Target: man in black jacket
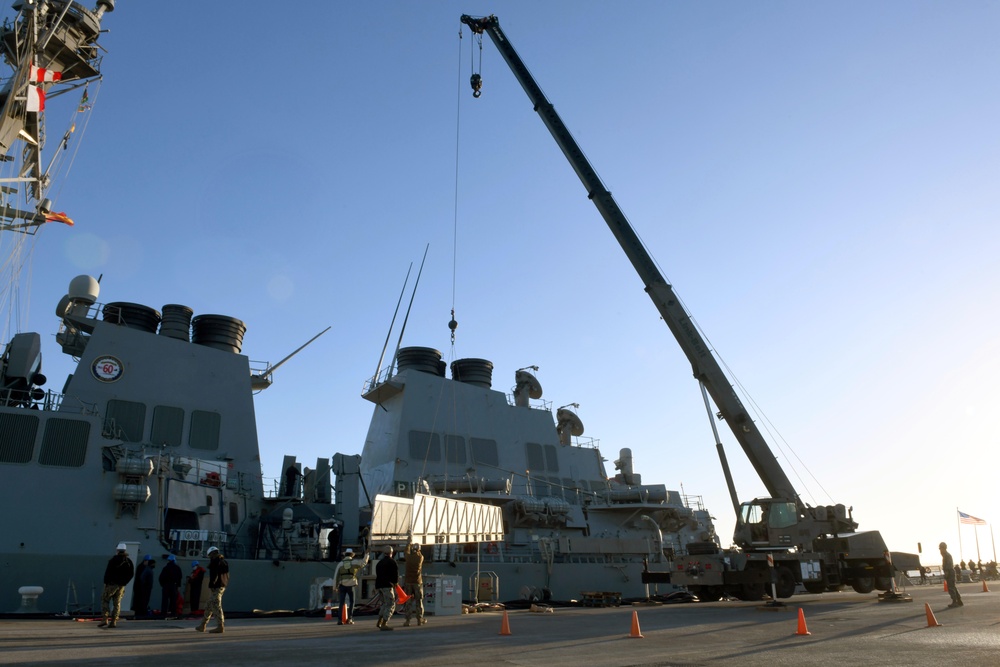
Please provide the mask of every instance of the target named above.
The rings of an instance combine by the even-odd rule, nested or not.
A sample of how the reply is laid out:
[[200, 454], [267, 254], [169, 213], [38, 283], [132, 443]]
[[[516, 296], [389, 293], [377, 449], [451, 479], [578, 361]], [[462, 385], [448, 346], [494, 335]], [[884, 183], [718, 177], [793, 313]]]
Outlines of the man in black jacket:
[[386, 624], [394, 612], [396, 604], [395, 587], [398, 583], [398, 565], [393, 559], [393, 550], [392, 546], [385, 546], [385, 552], [381, 560], [377, 563], [375, 571], [376, 575], [375, 588], [382, 594], [382, 600], [377, 627], [381, 630], [394, 630]]
[[222, 599], [225, 589], [229, 583], [229, 567], [227, 562], [216, 546], [208, 549], [207, 553], [210, 557], [209, 568], [209, 596], [203, 618], [196, 630], [200, 632], [205, 632], [208, 623], [213, 615], [217, 615], [219, 625], [208, 632], [213, 633], [224, 633], [224, 615], [222, 607]]
[[178, 615], [177, 610], [178, 594], [183, 578], [183, 574], [180, 568], [176, 563], [176, 558], [173, 554], [169, 554], [167, 563], [161, 572], [158, 580], [162, 590], [161, 607], [161, 614], [163, 618], [174, 617]]
[[127, 584], [132, 580], [134, 573], [134, 565], [127, 553], [127, 547], [125, 543], [118, 543], [116, 553], [108, 562], [104, 577], [104, 587], [102, 595], [102, 611], [103, 621], [98, 627], [116, 628], [120, 613], [121, 603]]

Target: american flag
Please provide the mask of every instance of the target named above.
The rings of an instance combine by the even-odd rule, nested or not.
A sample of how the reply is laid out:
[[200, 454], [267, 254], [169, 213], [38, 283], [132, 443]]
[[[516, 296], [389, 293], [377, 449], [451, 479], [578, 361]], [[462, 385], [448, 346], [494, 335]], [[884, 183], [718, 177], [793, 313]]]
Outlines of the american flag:
[[960, 511], [958, 512], [960, 523], [964, 524], [979, 525], [986, 525], [987, 523], [985, 520], [978, 518]]

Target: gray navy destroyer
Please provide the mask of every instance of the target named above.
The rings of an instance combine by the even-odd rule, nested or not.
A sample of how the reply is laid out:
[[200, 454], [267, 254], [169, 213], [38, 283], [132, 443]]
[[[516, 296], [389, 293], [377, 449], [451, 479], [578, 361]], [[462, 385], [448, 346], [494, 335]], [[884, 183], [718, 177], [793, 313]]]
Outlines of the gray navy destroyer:
[[[613, 597], [647, 597], [651, 588], [641, 580], [648, 569], [663, 569], [691, 543], [717, 543], [710, 516], [697, 497], [685, 497], [661, 484], [643, 484], [627, 447], [620, 450], [611, 476], [595, 440], [583, 440], [583, 420], [572, 410], [542, 402], [542, 387], [529, 368], [503, 371], [514, 382], [511, 394], [495, 389], [492, 363], [483, 359], [458, 359], [448, 366], [433, 347], [402, 347], [387, 368], [363, 384], [362, 397], [374, 404], [372, 422], [361, 453], [340, 453], [308, 463], [286, 454], [277, 491], [264, 486], [253, 397], [270, 386], [275, 366], [252, 363], [241, 350], [246, 325], [234, 316], [195, 313], [184, 305], [102, 301], [100, 280], [80, 275], [70, 282], [65, 295], [53, 294], [55, 344], [76, 362], [75, 370], [54, 390], [42, 370], [42, 334], [18, 331], [3, 342], [0, 375], [0, 503], [23, 518], [8, 523], [0, 538], [0, 611], [33, 610], [73, 614], [96, 609], [104, 566], [115, 544], [125, 542], [134, 560], [175, 556], [183, 569], [217, 546], [231, 563], [235, 583], [226, 594], [227, 611], [320, 609], [334, 595], [332, 578], [341, 547], [410, 541], [423, 544], [426, 573], [461, 577], [461, 597], [468, 600], [577, 599], [589, 591]], [[83, 92], [78, 111], [85, 111], [89, 83], [99, 80], [101, 21], [114, 7], [114, 0], [98, 0], [95, 9], [60, 0], [14, 3], [19, 16], [0, 30], [3, 55], [13, 72], [4, 85], [0, 144], [23, 189], [4, 184], [1, 232], [7, 239], [31, 236], [43, 223], [73, 223], [44, 197], [50, 174], [42, 159], [44, 140], [37, 100], [56, 87]], [[494, 521], [474, 519], [464, 525], [424, 521], [417, 532], [418, 504], [434, 502], [460, 524], [459, 513], [487, 510]], [[410, 527], [379, 532], [395, 499], [414, 503], [406, 515]], [[362, 596], [372, 593], [372, 575], [365, 575]]]

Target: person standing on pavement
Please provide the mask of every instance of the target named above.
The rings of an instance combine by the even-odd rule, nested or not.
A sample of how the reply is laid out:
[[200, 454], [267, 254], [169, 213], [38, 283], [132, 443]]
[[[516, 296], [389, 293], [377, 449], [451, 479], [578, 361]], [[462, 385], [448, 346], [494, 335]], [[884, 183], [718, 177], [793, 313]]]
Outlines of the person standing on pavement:
[[141, 562], [136, 568], [134, 576], [135, 582], [133, 588], [132, 609], [136, 617], [142, 617], [147, 615], [151, 595], [152, 585], [152, 578], [148, 579], [150, 585], [147, 589], [143, 584], [145, 573], [155, 567], [155, 562], [150, 554], [146, 554]]
[[225, 590], [229, 583], [229, 568], [228, 563], [217, 547], [212, 546], [208, 549], [207, 553], [210, 557], [208, 570], [209, 576], [209, 598], [206, 605], [205, 613], [200, 624], [195, 628], [199, 632], [205, 632], [208, 624], [213, 615], [217, 616], [218, 625], [208, 632], [220, 634], [224, 632], [224, 615], [222, 605], [222, 598]]
[[200, 608], [200, 604], [203, 582], [206, 572], [205, 568], [201, 567], [198, 561], [192, 561], [192, 570], [187, 579], [189, 586], [188, 598], [190, 602], [190, 610], [192, 614], [196, 613]]
[[162, 590], [161, 605], [161, 616], [164, 618], [175, 617], [177, 614], [177, 603], [179, 591], [183, 578], [183, 574], [180, 568], [176, 563], [176, 559], [175, 555], [171, 554], [167, 557], [167, 562], [160, 574], [158, 580]]
[[956, 572], [953, 558], [947, 550], [947, 544], [941, 541], [939, 548], [942, 558], [942, 568], [945, 578], [947, 588], [952, 601], [948, 608], [960, 607], [964, 605], [957, 587]]
[[103, 621], [98, 627], [115, 628], [120, 615], [121, 603], [126, 586], [132, 579], [134, 575], [134, 565], [127, 553], [127, 545], [122, 542], [117, 545], [115, 554], [108, 562], [104, 576], [104, 586], [102, 596], [102, 613]]
[[382, 596], [382, 600], [377, 625], [380, 630], [394, 630], [387, 624], [395, 610], [396, 603], [395, 588], [399, 580], [397, 563], [393, 559], [393, 550], [392, 546], [385, 546], [383, 556], [376, 566], [375, 572], [376, 576], [375, 587]]
[[362, 559], [355, 559], [353, 549], [349, 547], [344, 550], [344, 558], [338, 564], [334, 572], [334, 579], [338, 587], [340, 612], [338, 621], [338, 625], [353, 624], [353, 620], [355, 600], [355, 593], [359, 584], [358, 576], [368, 562], [370, 553], [366, 550]]
[[404, 626], [409, 626], [411, 618], [415, 616], [418, 626], [425, 624], [423, 600], [424, 596], [422, 577], [423, 556], [418, 543], [412, 543], [405, 555], [405, 567], [404, 590], [410, 597], [405, 606], [405, 619]]

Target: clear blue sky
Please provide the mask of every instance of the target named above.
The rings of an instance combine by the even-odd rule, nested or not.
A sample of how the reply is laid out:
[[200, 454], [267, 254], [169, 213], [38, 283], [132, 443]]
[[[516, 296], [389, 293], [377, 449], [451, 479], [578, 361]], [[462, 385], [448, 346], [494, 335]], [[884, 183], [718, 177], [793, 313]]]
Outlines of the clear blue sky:
[[[103, 300], [187, 304], [197, 312], [234, 315], [248, 323], [244, 352], [275, 362], [328, 324], [332, 330], [277, 373], [275, 385], [255, 399], [265, 475], [275, 476], [286, 452], [312, 468], [317, 457], [361, 452], [372, 407], [359, 397], [363, 381], [373, 373], [407, 267], [431, 247], [404, 344], [434, 346], [448, 358], [483, 357], [495, 362], [494, 388], [509, 390], [516, 369], [533, 363], [553, 407], [578, 401], [581, 419], [610, 462], [629, 446], [644, 481], [703, 496], [727, 544], [734, 519], [699, 391], [682, 354], [575, 176], [489, 40], [483, 45], [483, 97], [471, 98], [470, 61], [480, 59], [468, 32], [458, 41], [459, 15], [493, 13], [722, 358], [783, 438], [779, 457], [809, 503], [851, 505], [863, 529], [881, 529], [892, 549], [914, 551], [923, 542], [926, 562], [935, 563], [937, 541], [958, 542], [955, 508], [1000, 522], [996, 482], [1000, 271], [997, 267], [1000, 166], [1000, 4], [993, 2], [326, 2], [156, 3], [124, 0], [106, 20], [104, 80], [78, 159], [56, 201], [78, 224], [44, 229], [34, 249], [29, 328], [55, 334], [53, 307], [77, 273], [103, 274]], [[722, 432], [742, 499], [765, 493], [731, 436]], [[45, 360], [55, 388], [69, 369], [52, 344]], [[454, 271], [458, 332], [454, 349], [448, 337]], [[975, 555], [973, 529], [962, 529], [963, 555]], [[992, 559], [989, 529], [979, 528], [981, 555]]]

